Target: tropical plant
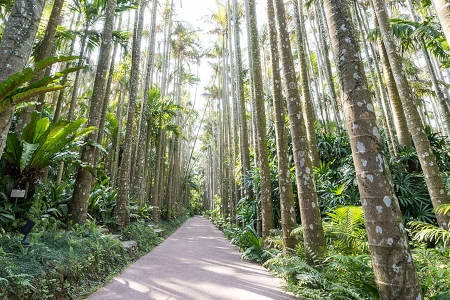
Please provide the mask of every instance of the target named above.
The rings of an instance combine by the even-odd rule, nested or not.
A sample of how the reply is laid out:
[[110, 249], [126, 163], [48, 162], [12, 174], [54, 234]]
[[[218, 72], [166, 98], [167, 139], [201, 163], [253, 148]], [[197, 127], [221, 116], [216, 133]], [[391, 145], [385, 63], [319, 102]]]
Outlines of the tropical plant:
[[27, 83], [41, 71], [51, 66], [56, 63], [66, 62], [71, 61], [77, 58], [76, 56], [62, 56], [58, 57], [51, 57], [36, 63], [34, 68], [29, 67], [20, 72], [16, 73], [0, 84], [0, 114], [13, 106], [34, 98], [38, 95], [67, 88], [67, 85], [58, 85], [59, 79], [70, 73], [80, 70], [83, 67], [71, 68], [66, 69], [49, 76], [47, 76], [42, 79], [27, 86], [21, 87]]
[[44, 118], [40, 119], [38, 113], [34, 112], [30, 123], [25, 127], [20, 140], [15, 133], [10, 133], [8, 136], [6, 147], [3, 157], [7, 164], [5, 169], [6, 171], [5, 175], [11, 177], [14, 183], [12, 187], [28, 190], [28, 198], [32, 196], [34, 192], [35, 185], [40, 175], [40, 171], [48, 166], [56, 159], [61, 159], [67, 154], [63, 150], [71, 143], [95, 129], [94, 127], [80, 128], [86, 121], [86, 119], [80, 119], [72, 122], [61, 120], [55, 123], [51, 124], [49, 118]]

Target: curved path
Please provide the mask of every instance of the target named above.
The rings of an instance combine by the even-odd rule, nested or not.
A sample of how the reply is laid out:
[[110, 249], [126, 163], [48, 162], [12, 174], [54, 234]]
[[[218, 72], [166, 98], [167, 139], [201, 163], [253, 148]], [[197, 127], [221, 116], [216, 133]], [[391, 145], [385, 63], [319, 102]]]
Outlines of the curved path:
[[213, 299], [248, 300], [253, 299], [264, 300], [269, 299], [284, 300], [297, 298], [282, 292], [282, 280], [273, 277], [266, 269], [257, 264], [241, 261], [240, 254], [235, 246], [231, 245], [219, 230], [206, 219], [201, 217], [194, 217], [189, 220], [165, 241], [148, 254], [137, 261], [103, 288], [91, 295], [88, 300], [136, 299], [140, 300], [149, 299], [163, 300]]

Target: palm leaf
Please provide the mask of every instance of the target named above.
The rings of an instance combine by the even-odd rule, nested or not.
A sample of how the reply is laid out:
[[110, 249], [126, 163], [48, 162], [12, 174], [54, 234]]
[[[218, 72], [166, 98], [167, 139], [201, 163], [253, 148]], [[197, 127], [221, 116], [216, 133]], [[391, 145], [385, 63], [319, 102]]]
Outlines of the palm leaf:
[[438, 243], [443, 241], [445, 247], [450, 244], [450, 232], [446, 230], [428, 223], [417, 221], [412, 221], [408, 223], [410, 225], [413, 236], [413, 239], [418, 241], [433, 242]]

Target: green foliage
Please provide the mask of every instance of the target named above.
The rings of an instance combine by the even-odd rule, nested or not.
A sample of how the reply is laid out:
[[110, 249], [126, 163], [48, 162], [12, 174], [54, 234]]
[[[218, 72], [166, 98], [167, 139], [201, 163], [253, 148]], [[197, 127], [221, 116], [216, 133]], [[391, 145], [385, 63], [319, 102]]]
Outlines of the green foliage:
[[58, 299], [79, 298], [95, 282], [101, 282], [112, 272], [117, 272], [127, 264], [125, 257], [125, 251], [118, 241], [102, 235], [88, 225], [77, 227], [71, 231], [64, 232], [52, 230], [46, 232], [34, 230], [31, 235], [32, 246], [28, 253], [24, 254], [19, 237], [13, 237], [6, 235], [0, 235], [0, 243], [2, 247], [0, 253], [0, 278], [5, 279], [0, 282], [0, 297], [7, 299], [47, 299], [54, 298]]
[[139, 249], [143, 253], [147, 253], [157, 245], [163, 241], [163, 239], [157, 236], [152, 227], [148, 226], [147, 224], [138, 222], [132, 223], [126, 228], [122, 231], [122, 236], [124, 239], [135, 240], [138, 244]]
[[78, 57], [72, 56], [61, 56], [59, 57], [52, 57], [36, 63], [34, 68], [25, 68], [24, 70], [13, 75], [0, 84], [0, 113], [16, 105], [29, 100], [38, 95], [49, 92], [63, 89], [68, 86], [63, 86], [58, 84], [60, 78], [67, 74], [75, 72], [81, 68], [71, 68], [58, 72], [54, 75], [48, 76], [27, 86], [22, 87], [27, 83], [41, 71], [48, 67], [49, 67], [56, 63], [71, 61]]
[[[108, 234], [102, 234], [99, 226], [89, 220], [85, 225], [76, 225], [64, 231], [57, 229], [63, 224], [51, 216], [44, 219], [37, 220], [36, 226], [30, 234], [31, 247], [28, 253], [24, 253], [21, 243], [21, 237], [10, 234], [0, 234], [0, 298], [7, 300], [12, 299], [80, 299], [103, 284], [110, 277], [119, 273], [134, 260], [146, 253], [164, 240], [156, 235], [152, 228], [141, 222], [136, 222], [127, 227], [122, 234], [122, 238], [129, 238], [139, 242], [137, 251], [127, 252], [118, 239], [114, 239]], [[164, 222], [160, 224], [167, 234], [174, 232], [188, 218], [184, 217]]]
[[354, 256], [348, 256], [339, 254], [335, 254], [328, 257], [325, 264], [313, 267], [306, 262], [305, 258], [298, 254], [303, 251], [296, 251], [296, 254], [292, 254], [284, 257], [280, 253], [267, 261], [264, 266], [286, 280], [287, 284], [288, 290], [305, 299], [359, 299], [377, 299], [377, 292], [373, 272], [370, 265], [370, 255]]
[[412, 254], [418, 274], [421, 285], [427, 299], [436, 300], [440, 300], [449, 299], [450, 283], [450, 251], [448, 247], [442, 247], [440, 246], [432, 249], [428, 248], [423, 244], [420, 245], [412, 250]]
[[50, 125], [50, 122], [48, 118], [39, 119], [38, 113], [34, 112], [30, 123], [25, 128], [20, 142], [16, 134], [12, 133], [8, 135], [7, 145], [3, 156], [12, 167], [17, 167], [21, 175], [26, 168], [31, 169], [41, 169], [47, 167], [53, 160], [57, 154], [72, 142], [86, 135], [95, 129], [95, 127], [79, 128], [88, 120], [84, 118], [72, 122], [61, 120]]
[[327, 238], [329, 239], [328, 244], [332, 245], [334, 250], [340, 253], [351, 254], [355, 255], [360, 254], [368, 254], [368, 244], [364, 222], [364, 215], [361, 207], [349, 206], [344, 207], [338, 207], [331, 212], [327, 213], [328, 218], [324, 218], [324, 230]]
[[100, 181], [96, 181], [89, 196], [88, 203], [88, 211], [91, 216], [100, 224], [108, 226], [113, 227], [117, 224], [113, 217], [113, 212], [115, 207], [117, 194], [117, 190], [110, 187], [109, 182], [109, 178]]
[[[44, 118], [40, 119], [38, 113], [34, 112], [31, 118], [31, 122], [25, 127], [20, 141], [15, 133], [9, 133], [5, 149], [2, 157], [5, 161], [4, 176], [10, 178], [14, 182], [10, 188], [18, 188], [27, 190], [27, 196], [25, 200], [29, 199], [34, 193], [35, 185], [40, 175], [41, 170], [48, 167], [53, 162], [65, 157], [67, 153], [72, 154], [67, 147], [96, 128], [92, 127], [80, 128], [88, 119], [80, 119], [72, 122], [61, 120], [55, 123], [51, 124], [48, 118]], [[11, 191], [6, 187], [5, 191], [8, 195]]]
[[407, 224], [411, 227], [411, 231], [414, 240], [424, 242], [431, 242], [437, 244], [441, 243], [445, 246], [450, 246], [450, 233], [449, 231], [428, 223], [417, 221], [412, 221]]

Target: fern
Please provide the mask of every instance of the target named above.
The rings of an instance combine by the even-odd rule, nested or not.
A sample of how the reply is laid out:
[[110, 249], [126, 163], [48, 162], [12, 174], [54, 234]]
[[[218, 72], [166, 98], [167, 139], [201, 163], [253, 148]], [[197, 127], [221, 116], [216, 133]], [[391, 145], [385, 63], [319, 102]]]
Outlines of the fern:
[[332, 240], [334, 246], [338, 249], [346, 253], [368, 253], [368, 245], [364, 222], [364, 215], [361, 207], [351, 206], [343, 206], [338, 208], [327, 214], [329, 222], [324, 222], [324, 229], [328, 238]]

